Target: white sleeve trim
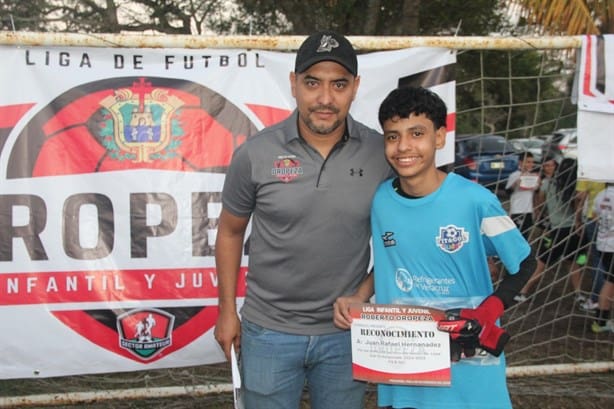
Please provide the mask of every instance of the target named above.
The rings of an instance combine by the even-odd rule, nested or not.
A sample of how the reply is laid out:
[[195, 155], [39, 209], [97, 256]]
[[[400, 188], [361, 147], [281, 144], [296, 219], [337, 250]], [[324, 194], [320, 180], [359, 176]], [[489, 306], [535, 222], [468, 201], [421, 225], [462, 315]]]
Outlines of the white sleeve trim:
[[510, 217], [506, 215], [501, 215], [499, 216], [487, 217], [482, 220], [481, 227], [481, 232], [489, 237], [493, 237], [511, 230], [517, 227]]

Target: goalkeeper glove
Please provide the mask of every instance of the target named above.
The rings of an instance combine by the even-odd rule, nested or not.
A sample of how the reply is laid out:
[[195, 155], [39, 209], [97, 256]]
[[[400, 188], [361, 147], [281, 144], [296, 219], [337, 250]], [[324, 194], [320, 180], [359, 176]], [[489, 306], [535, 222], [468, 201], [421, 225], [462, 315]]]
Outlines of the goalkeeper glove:
[[463, 357], [471, 357], [475, 355], [476, 349], [479, 345], [479, 334], [481, 330], [481, 326], [474, 320], [469, 320], [460, 318], [457, 313], [460, 310], [450, 310], [446, 312], [446, 320], [438, 321], [438, 329], [450, 333], [450, 355], [453, 362], [459, 361]]
[[476, 309], [454, 309], [446, 311], [446, 320], [438, 322], [438, 329], [445, 331], [450, 333], [451, 341], [459, 343], [464, 350], [471, 350], [472, 345], [475, 349], [475, 344], [495, 356], [499, 356], [503, 352], [503, 348], [510, 338], [509, 334], [504, 330], [496, 325], [496, 320], [503, 314], [504, 308], [503, 302], [497, 296], [491, 295], [484, 300]]

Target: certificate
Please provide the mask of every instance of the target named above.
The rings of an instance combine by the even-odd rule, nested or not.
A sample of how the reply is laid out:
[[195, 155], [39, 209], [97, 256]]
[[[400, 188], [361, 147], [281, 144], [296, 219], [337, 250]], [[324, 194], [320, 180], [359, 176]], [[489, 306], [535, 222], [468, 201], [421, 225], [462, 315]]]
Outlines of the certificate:
[[352, 349], [353, 375], [355, 379], [378, 383], [406, 385], [439, 386], [450, 386], [451, 381], [449, 333], [437, 330], [437, 321], [445, 319], [445, 313], [441, 310], [431, 308], [407, 305], [375, 304], [353, 304], [350, 308], [352, 319], [351, 331]]
[[537, 175], [522, 175], [520, 178], [520, 182], [519, 186], [521, 190], [532, 190], [536, 189], [539, 185], [539, 176]]

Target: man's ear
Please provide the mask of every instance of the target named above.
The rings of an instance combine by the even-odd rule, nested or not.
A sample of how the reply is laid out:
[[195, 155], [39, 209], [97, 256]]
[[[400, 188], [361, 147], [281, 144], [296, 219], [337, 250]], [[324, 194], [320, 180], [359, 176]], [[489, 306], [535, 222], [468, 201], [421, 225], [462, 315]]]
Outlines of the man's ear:
[[293, 97], [296, 98], [295, 90], [296, 86], [295, 87], [296, 81], [296, 73], [293, 71], [291, 71], [289, 75], [289, 79], [291, 88], [291, 92]]
[[354, 79], [354, 87], [353, 92], [352, 101], [354, 101], [358, 91], [360, 84], [360, 78], [361, 78], [358, 74]]

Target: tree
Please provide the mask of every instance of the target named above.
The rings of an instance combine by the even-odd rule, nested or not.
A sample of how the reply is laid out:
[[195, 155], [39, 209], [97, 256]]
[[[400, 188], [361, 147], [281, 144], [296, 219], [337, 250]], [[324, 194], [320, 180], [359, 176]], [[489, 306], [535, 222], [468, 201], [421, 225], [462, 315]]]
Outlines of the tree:
[[224, 28], [228, 11], [228, 1], [212, 0], [31, 0], [0, 0], [3, 10], [10, 18], [3, 17], [1, 29], [8, 30], [14, 29], [20, 30], [100, 33], [141, 32], [154, 32], [172, 34], [203, 34], [210, 25]]
[[0, 10], [2, 10], [1, 19], [1, 24], [0, 29], [8, 31], [18, 30], [41, 31], [46, 31], [48, 23], [43, 17], [46, 13], [47, 3], [45, 0], [32, 0], [28, 1], [18, 0], [0, 0]]
[[[427, 1], [415, 0], [316, 0], [307, 2], [299, 0], [235, 0], [246, 15], [252, 16], [267, 15], [272, 16], [274, 12], [282, 14], [289, 24], [284, 33], [304, 34], [323, 29], [332, 29], [348, 35], [404, 36], [409, 35], [448, 35], [456, 33], [458, 26], [465, 35], [486, 34], [495, 29], [501, 24], [502, 20], [496, 7], [500, 3], [496, 0], [476, 0], [462, 3], [452, 0]], [[259, 34], [267, 34], [267, 24], [262, 24], [260, 28], [265, 29]], [[268, 27], [274, 25], [276, 21], [269, 21]]]
[[[403, 30], [417, 33], [416, 12], [420, 4], [420, 0], [389, 1], [383, 0], [317, 0], [308, 2], [293, 0], [238, 0], [237, 2], [248, 15], [255, 15], [263, 12], [270, 13], [276, 11], [284, 15], [289, 24], [287, 31], [296, 34], [307, 34], [316, 30], [329, 29], [335, 30], [348, 35], [363, 35], [386, 34], [390, 35], [395, 31]], [[388, 32], [381, 32], [381, 20], [382, 16], [394, 16], [388, 27]]]
[[499, 0], [475, 0], [463, 3], [453, 0], [426, 1], [416, 0], [324, 0], [305, 1], [301, 0], [30, 0], [0, 0], [3, 12], [3, 30], [13, 30], [83, 32], [91, 33], [150, 32], [174, 34], [201, 34], [205, 33], [228, 34], [307, 34], [319, 29], [333, 29], [348, 35], [380, 35], [391, 36], [414, 35], [448, 35], [456, 33], [468, 35], [484, 34], [497, 29], [502, 21], [496, 9]]
[[508, 0], [509, 5], [531, 26], [539, 33], [576, 35], [587, 34], [607, 34], [614, 33], [614, 0]]

